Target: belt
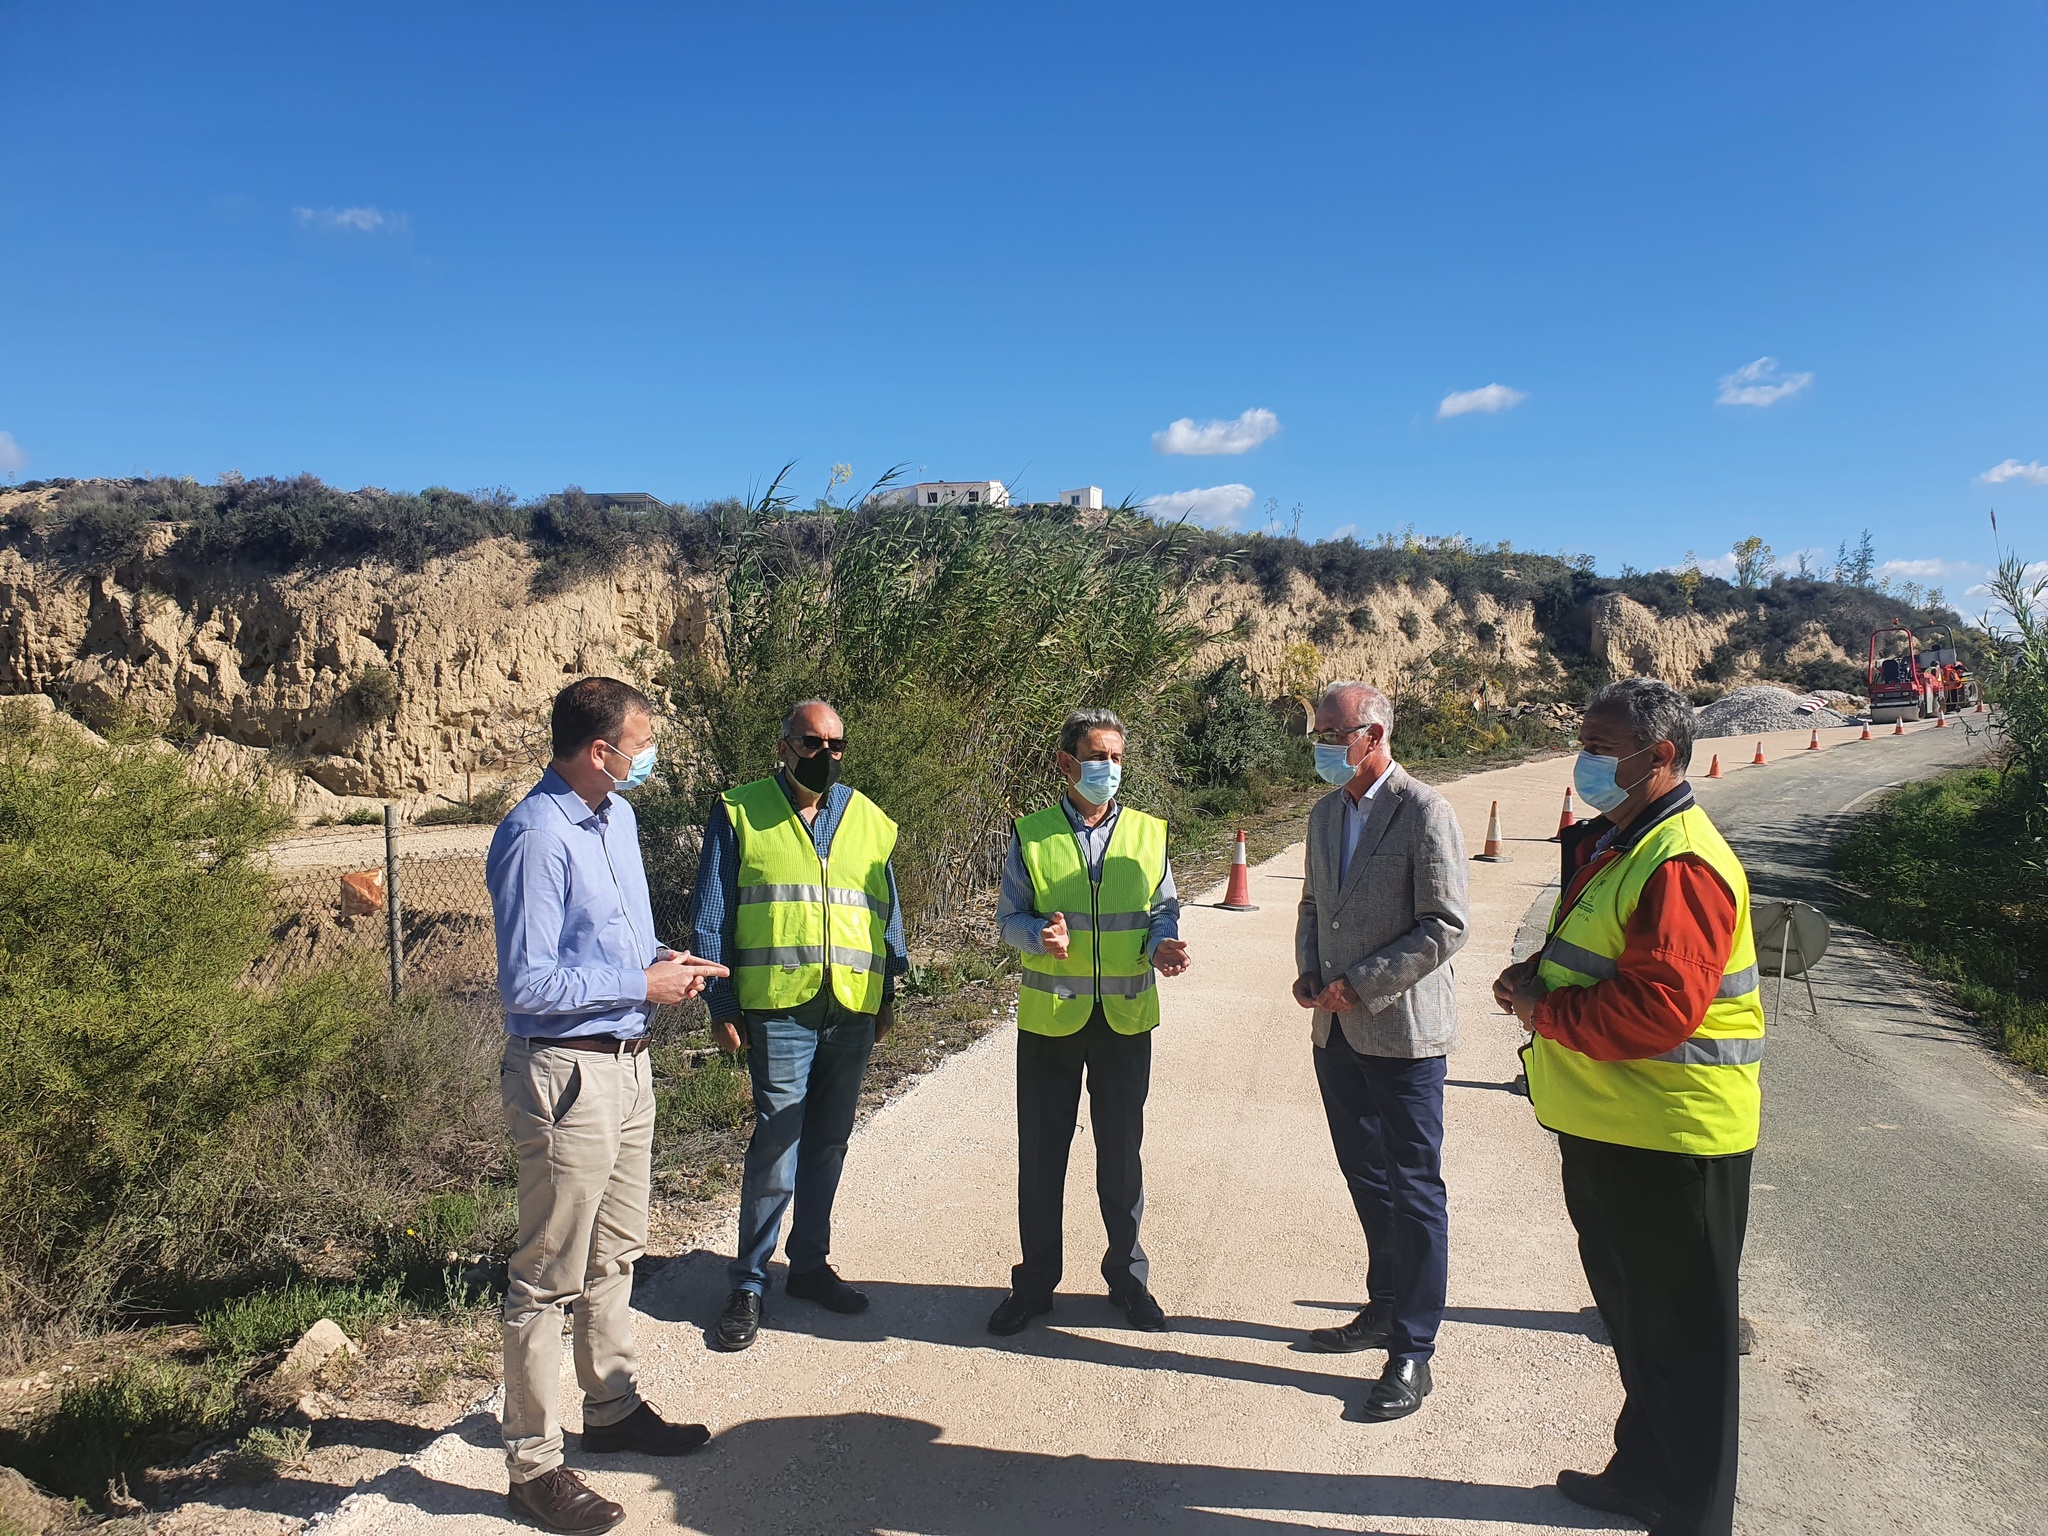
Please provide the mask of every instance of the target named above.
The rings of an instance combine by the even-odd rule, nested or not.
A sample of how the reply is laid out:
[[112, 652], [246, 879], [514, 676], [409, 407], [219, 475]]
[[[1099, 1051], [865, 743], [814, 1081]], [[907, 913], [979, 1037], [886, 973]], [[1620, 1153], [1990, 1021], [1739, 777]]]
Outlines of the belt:
[[644, 1036], [631, 1039], [622, 1039], [611, 1036], [587, 1036], [583, 1037], [534, 1037], [533, 1045], [554, 1048], [564, 1048], [613, 1055], [638, 1055], [648, 1050], [648, 1040]]

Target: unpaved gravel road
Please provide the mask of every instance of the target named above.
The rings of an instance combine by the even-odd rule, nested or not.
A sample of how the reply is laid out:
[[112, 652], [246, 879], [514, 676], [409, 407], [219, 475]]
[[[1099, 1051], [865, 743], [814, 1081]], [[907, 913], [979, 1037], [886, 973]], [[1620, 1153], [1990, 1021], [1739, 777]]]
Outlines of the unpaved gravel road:
[[[1500, 800], [1514, 863], [1472, 865], [1473, 935], [1457, 969], [1465, 1040], [1451, 1061], [1446, 1151], [1452, 1222], [1451, 1303], [1436, 1363], [1437, 1390], [1417, 1416], [1389, 1426], [1356, 1421], [1353, 1410], [1381, 1357], [1304, 1354], [1301, 1332], [1349, 1313], [1362, 1293], [1364, 1245], [1333, 1164], [1312, 1075], [1305, 1017], [1286, 996], [1301, 853], [1295, 848], [1253, 871], [1254, 914], [1192, 909], [1184, 921], [1196, 968], [1166, 984], [1148, 1126], [1146, 1243], [1172, 1332], [1132, 1333], [1090, 1284], [1099, 1244], [1088, 1131], [1078, 1136], [1069, 1191], [1070, 1283], [1048, 1325], [1000, 1342], [982, 1329], [1014, 1256], [1012, 1037], [1007, 1029], [954, 1058], [861, 1128], [850, 1154], [837, 1216], [834, 1261], [875, 1298], [865, 1317], [841, 1319], [775, 1296], [756, 1348], [729, 1358], [704, 1344], [725, 1287], [718, 1254], [687, 1254], [645, 1277], [638, 1292], [648, 1394], [668, 1413], [710, 1422], [714, 1445], [682, 1463], [570, 1459], [631, 1511], [626, 1530], [719, 1533], [1020, 1533], [1070, 1530], [1484, 1532], [1628, 1528], [1569, 1506], [1549, 1485], [1560, 1466], [1600, 1467], [1619, 1394], [1610, 1353], [1595, 1341], [1550, 1140], [1511, 1091], [1520, 1031], [1490, 1005], [1489, 984], [1557, 864], [1549, 845], [1569, 758], [1474, 775], [1445, 787], [1476, 851], [1491, 798]], [[1750, 1299], [1761, 1342], [1746, 1375], [1746, 1449], [1763, 1502], [1744, 1498], [1743, 1530], [1967, 1531], [1965, 1491], [1948, 1462], [1916, 1454], [1912, 1414], [1870, 1340], [1848, 1337], [1789, 1265]], [[487, 1408], [350, 1499], [318, 1528], [351, 1536], [509, 1532], [495, 1419]], [[1827, 755], [1774, 769], [1826, 784]], [[1805, 746], [1805, 732], [1765, 738], [1774, 760]], [[1900, 775], [1926, 770], [1934, 756], [1911, 743]]]

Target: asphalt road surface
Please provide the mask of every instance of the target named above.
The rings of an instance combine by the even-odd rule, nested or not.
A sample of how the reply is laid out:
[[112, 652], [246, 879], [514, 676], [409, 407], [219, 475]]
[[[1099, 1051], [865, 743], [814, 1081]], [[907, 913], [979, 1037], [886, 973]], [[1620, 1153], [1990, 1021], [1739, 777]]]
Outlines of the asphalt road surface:
[[[1748, 1253], [1749, 1301], [1762, 1358], [1752, 1361], [1744, 1488], [1746, 1528], [1799, 1530], [1823, 1516], [1804, 1496], [1813, 1460], [1884, 1447], [1868, 1469], [1867, 1518], [1921, 1521], [1930, 1529], [2048, 1531], [2048, 1101], [2039, 1078], [2012, 1068], [1903, 959], [1833, 913], [1832, 950], [1815, 974], [1816, 1015], [1800, 982], [1764, 983], [1770, 1009], [1764, 1128], [1757, 1159]], [[1911, 736], [1840, 745], [1697, 785], [1700, 800], [1744, 860], [1756, 894], [1836, 907], [1840, 893], [1827, 872], [1829, 848], [1861, 804], [1888, 785], [1982, 753], [1983, 734], [1921, 727]], [[1845, 1507], [1823, 1528], [1855, 1529]]]
[[[834, 1263], [875, 1297], [870, 1313], [846, 1320], [772, 1294], [761, 1341], [740, 1357], [708, 1351], [732, 1231], [645, 1273], [636, 1293], [646, 1392], [667, 1414], [710, 1422], [713, 1445], [680, 1463], [569, 1457], [630, 1514], [626, 1530], [731, 1533], [1024, 1533], [1137, 1529], [1208, 1536], [1315, 1530], [1488, 1533], [1630, 1528], [1568, 1505], [1550, 1486], [1559, 1467], [1602, 1465], [1620, 1390], [1590, 1307], [1560, 1194], [1554, 1145], [1511, 1089], [1521, 1031], [1491, 1006], [1488, 986], [1557, 865], [1549, 835], [1571, 763], [1562, 758], [1465, 778], [1446, 788], [1474, 852], [1498, 800], [1513, 861], [1472, 866], [1471, 939], [1456, 968], [1463, 1040], [1450, 1061], [1446, 1146], [1452, 1229], [1450, 1305], [1425, 1410], [1392, 1426], [1360, 1423], [1355, 1410], [1382, 1357], [1304, 1354], [1302, 1331], [1347, 1314], [1363, 1290], [1364, 1246], [1331, 1159], [1301, 1013], [1287, 997], [1299, 847], [1252, 871], [1253, 914], [1189, 909], [1190, 973], [1165, 984], [1148, 1117], [1146, 1243], [1170, 1332], [1133, 1334], [1100, 1298], [1090, 1136], [1077, 1136], [1068, 1189], [1068, 1276], [1053, 1317], [1012, 1341], [983, 1330], [1014, 1255], [1014, 1037], [1005, 1029], [945, 1062], [856, 1133], [834, 1222]], [[1817, 977], [1821, 1014], [1774, 1009], [1746, 1303], [1758, 1340], [1746, 1368], [1742, 1532], [1947, 1533], [2044, 1529], [2038, 1471], [2044, 1322], [2042, 1201], [2048, 1131], [2042, 1100], [1873, 945], [1839, 934]], [[1768, 895], [1825, 897], [1821, 849], [1837, 812], [1870, 788], [1923, 773], [1972, 749], [1961, 731], [1861, 743], [1824, 732], [1829, 751], [1801, 756], [1805, 733], [1765, 738], [1772, 763], [1701, 787]], [[319, 1526], [333, 1536], [509, 1534], [493, 1405], [484, 1405], [426, 1450], [358, 1491]], [[577, 1393], [566, 1373], [561, 1398], [572, 1431]]]

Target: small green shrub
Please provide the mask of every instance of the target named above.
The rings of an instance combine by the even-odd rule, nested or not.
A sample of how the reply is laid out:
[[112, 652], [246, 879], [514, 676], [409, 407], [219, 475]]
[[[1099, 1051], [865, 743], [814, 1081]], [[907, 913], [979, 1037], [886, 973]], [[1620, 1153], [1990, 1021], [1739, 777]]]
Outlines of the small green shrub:
[[393, 1279], [378, 1288], [300, 1280], [259, 1290], [202, 1313], [198, 1322], [210, 1348], [238, 1360], [279, 1351], [296, 1342], [313, 1323], [326, 1316], [357, 1337], [367, 1329], [401, 1314], [407, 1309], [400, 1296], [400, 1281]]
[[222, 1473], [232, 1482], [261, 1483], [298, 1470], [304, 1465], [310, 1448], [311, 1432], [308, 1427], [288, 1426], [277, 1428], [259, 1426], [252, 1428], [222, 1461]]
[[511, 784], [501, 784], [467, 800], [451, 801], [431, 807], [416, 818], [415, 825], [496, 825], [517, 800], [518, 792]]
[[753, 1112], [751, 1078], [743, 1066], [719, 1058], [706, 1060], [694, 1066], [678, 1066], [658, 1074], [656, 1136], [661, 1139], [699, 1135], [707, 1132], [735, 1130], [744, 1125]]
[[1419, 640], [1421, 633], [1421, 620], [1419, 615], [1414, 609], [1404, 609], [1397, 620], [1398, 626], [1404, 637], [1411, 641]]
[[359, 807], [347, 811], [340, 816], [338, 824], [346, 826], [381, 826], [385, 818], [381, 810], [369, 807]]
[[1316, 618], [1309, 631], [1309, 640], [1320, 646], [1325, 646], [1337, 639], [1344, 626], [1344, 617], [1336, 612], [1326, 611]]
[[364, 667], [337, 702], [337, 713], [357, 726], [367, 726], [392, 720], [398, 712], [401, 700], [400, 686], [396, 674], [388, 668], [380, 666]]
[[1348, 616], [1348, 621], [1352, 628], [1360, 633], [1371, 634], [1378, 634], [1378, 622], [1374, 612], [1370, 606], [1362, 605], [1353, 609]]
[[110, 1489], [163, 1453], [225, 1430], [241, 1416], [237, 1396], [239, 1372], [221, 1366], [199, 1372], [169, 1359], [142, 1359], [123, 1364], [105, 1378], [65, 1389], [54, 1414], [3, 1447], [7, 1462], [49, 1490], [67, 1497], [104, 1502]]

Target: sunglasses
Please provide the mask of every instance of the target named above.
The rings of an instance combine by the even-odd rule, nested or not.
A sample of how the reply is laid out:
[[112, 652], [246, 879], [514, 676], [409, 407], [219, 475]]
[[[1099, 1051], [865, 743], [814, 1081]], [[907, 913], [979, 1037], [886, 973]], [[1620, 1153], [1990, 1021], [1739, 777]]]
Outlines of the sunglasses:
[[847, 745], [846, 737], [824, 737], [813, 734], [803, 734], [790, 738], [791, 744], [796, 747], [806, 756], [816, 755], [821, 750], [836, 756], [842, 755]]

